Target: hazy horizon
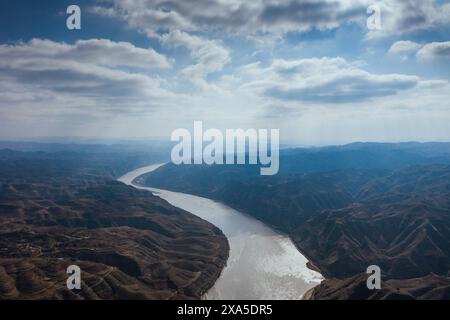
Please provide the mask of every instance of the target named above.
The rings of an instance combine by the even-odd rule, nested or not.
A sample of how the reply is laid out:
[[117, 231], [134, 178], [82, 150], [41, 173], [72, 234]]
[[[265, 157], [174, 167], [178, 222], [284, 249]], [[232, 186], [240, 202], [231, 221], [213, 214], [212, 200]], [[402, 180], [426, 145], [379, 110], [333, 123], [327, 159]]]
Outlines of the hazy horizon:
[[[169, 145], [175, 145], [177, 142], [170, 141], [170, 137], [132, 137], [128, 138], [112, 137], [56, 137], [0, 137], [0, 143], [26, 143], [49, 144], [58, 144], [62, 145], [67, 144], [96, 144], [111, 145], [144, 144], [161, 143]], [[311, 144], [301, 143], [297, 143], [293, 141], [280, 140], [280, 148], [314, 148], [340, 146], [355, 144], [406, 144], [411, 143], [426, 144], [441, 143], [443, 144], [450, 143], [450, 139], [443, 141], [432, 140], [428, 141], [420, 141], [414, 140], [406, 141], [358, 141], [358, 140], [340, 143]]]

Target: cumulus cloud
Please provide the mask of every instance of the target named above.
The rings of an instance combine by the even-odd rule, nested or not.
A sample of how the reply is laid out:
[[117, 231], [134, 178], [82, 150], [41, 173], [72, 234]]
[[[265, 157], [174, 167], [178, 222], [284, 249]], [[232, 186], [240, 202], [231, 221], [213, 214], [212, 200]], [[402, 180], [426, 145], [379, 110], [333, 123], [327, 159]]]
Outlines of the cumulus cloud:
[[399, 74], [372, 74], [359, 68], [357, 64], [348, 63], [344, 58], [317, 58], [294, 60], [287, 60], [277, 59], [268, 68], [263, 68], [258, 64], [253, 64], [243, 68], [242, 73], [248, 79], [253, 79], [242, 85], [241, 89], [255, 90], [269, 97], [287, 101], [299, 101], [317, 103], [343, 103], [362, 102], [372, 98], [394, 95], [398, 92], [416, 87], [420, 81], [419, 77]]
[[106, 0], [108, 6], [100, 5], [93, 8], [94, 12], [107, 16], [114, 16], [127, 21], [130, 26], [143, 30], [150, 36], [154, 36], [159, 32], [166, 32], [174, 30], [193, 31], [224, 31], [244, 34], [265, 33], [282, 33], [292, 31], [305, 31], [314, 28], [324, 29], [335, 28], [341, 24], [353, 21], [365, 22], [367, 2], [363, 0], [353, 1], [321, 0], [256, 0], [252, 1], [242, 0], [176, 0], [172, 1], [158, 0], [132, 0], [128, 1]]
[[125, 1], [116, 0], [105, 0], [99, 5], [93, 8], [94, 12], [107, 16], [112, 16], [125, 20], [131, 27], [142, 30], [151, 36], [174, 30], [182, 30], [187, 32], [198, 31], [223, 31], [243, 34], [301, 32], [313, 29], [333, 29], [348, 23], [358, 23], [365, 29], [366, 13], [367, 6], [375, 4], [382, 9], [382, 30], [378, 32], [369, 32], [369, 37], [419, 30], [424, 30], [437, 25], [448, 25], [450, 21], [450, 5], [440, 3], [434, 0], [410, 0], [406, 1], [388, 0], [380, 0], [375, 2], [371, 0], [245, 0], [132, 0]]
[[366, 38], [370, 39], [402, 34], [409, 33], [421, 30], [429, 30], [435, 28], [446, 28], [450, 23], [450, 6], [447, 4], [443, 4], [438, 1], [432, 0], [411, 0], [405, 1], [387, 0], [375, 1], [375, 4], [381, 9], [381, 29], [368, 32]]
[[446, 59], [450, 59], [450, 41], [445, 41], [447, 42], [435, 42], [429, 43], [423, 46], [417, 53], [417, 58], [420, 60], [425, 60]]
[[[166, 58], [150, 49], [138, 48], [128, 43], [118, 43], [107, 40], [87, 40], [79, 41], [74, 44], [69, 44], [45, 40], [34, 39], [26, 43], [19, 43], [12, 45], [0, 45], [0, 83], [6, 84], [0, 104], [4, 107], [9, 105], [8, 101], [20, 99], [22, 103], [42, 101], [46, 100], [49, 107], [55, 101], [61, 104], [55, 107], [62, 109], [70, 105], [107, 109], [121, 109], [125, 112], [131, 111], [138, 106], [145, 108], [155, 107], [157, 101], [170, 98], [172, 94], [161, 87], [160, 82], [156, 77], [149, 76], [148, 72], [152, 67], [165, 68], [171, 66]], [[129, 71], [128, 68], [137, 68], [141, 71]], [[86, 112], [96, 112], [91, 109]]]
[[400, 54], [407, 54], [415, 52], [420, 49], [422, 45], [412, 41], [398, 41], [391, 45], [391, 46], [389, 50], [388, 49], [388, 53], [393, 55]]
[[414, 54], [419, 61], [441, 60], [445, 60], [450, 58], [450, 41], [442, 42], [434, 42], [423, 44], [419, 44], [415, 42], [409, 41], [398, 41], [393, 43], [388, 51], [388, 54], [395, 55], [400, 55], [403, 57], [408, 57], [405, 55]]
[[17, 60], [21, 58], [28, 58], [32, 51], [35, 58], [41, 58], [61, 60], [73, 60], [110, 67], [136, 67], [145, 69], [158, 68], [169, 68], [171, 65], [170, 61], [163, 55], [158, 53], [151, 48], [146, 49], [137, 47], [130, 43], [126, 42], [115, 42], [105, 39], [100, 39], [80, 40], [72, 44], [63, 43], [39, 39], [33, 39], [26, 43], [21, 43], [13, 45], [0, 45], [0, 58], [13, 57]]
[[174, 48], [183, 47], [187, 48], [191, 53], [191, 57], [195, 60], [194, 64], [184, 68], [181, 72], [188, 78], [196, 83], [206, 85], [204, 78], [208, 75], [215, 72], [221, 71], [225, 65], [231, 61], [229, 50], [222, 45], [219, 41], [207, 40], [197, 36], [191, 35], [182, 31], [177, 30], [163, 35], [160, 39], [163, 44]]
[[[358, 21], [360, 22], [365, 20], [365, 11], [367, 7], [363, 1], [355, 1], [353, 2], [345, 1], [272, 1], [266, 3], [259, 16], [259, 23], [263, 32], [274, 32], [307, 31], [313, 29], [333, 29], [338, 27], [343, 24]], [[258, 30], [257, 25], [254, 30]]]

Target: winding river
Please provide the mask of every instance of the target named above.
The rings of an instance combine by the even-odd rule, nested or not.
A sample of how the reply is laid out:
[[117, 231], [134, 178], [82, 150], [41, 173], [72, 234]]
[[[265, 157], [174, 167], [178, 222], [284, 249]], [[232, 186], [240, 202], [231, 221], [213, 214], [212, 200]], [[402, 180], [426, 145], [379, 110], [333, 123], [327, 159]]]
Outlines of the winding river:
[[153, 165], [132, 171], [119, 178], [119, 181], [140, 189], [148, 190], [176, 206], [196, 215], [220, 228], [228, 239], [230, 246], [230, 253], [227, 265], [213, 287], [207, 293], [204, 298], [209, 299], [255, 299], [296, 300], [301, 299], [306, 291], [319, 284], [323, 279], [321, 274], [308, 268], [306, 264], [308, 260], [301, 254], [287, 236], [279, 233], [253, 218], [216, 201], [192, 195], [153, 188], [146, 188], [133, 185], [133, 180], [139, 176], [157, 169], [160, 165]]

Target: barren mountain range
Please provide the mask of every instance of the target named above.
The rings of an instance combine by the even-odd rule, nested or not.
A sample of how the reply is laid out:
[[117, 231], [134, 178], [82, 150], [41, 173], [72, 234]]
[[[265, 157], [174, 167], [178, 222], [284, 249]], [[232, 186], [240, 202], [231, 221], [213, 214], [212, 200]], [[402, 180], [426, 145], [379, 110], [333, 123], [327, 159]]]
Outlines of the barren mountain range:
[[[199, 299], [216, 281], [228, 258], [228, 243], [221, 231], [209, 223], [187, 212], [177, 208], [146, 191], [141, 191], [112, 179], [113, 173], [120, 174], [137, 164], [127, 164], [128, 156], [117, 153], [113, 158], [109, 155], [91, 155], [97, 161], [77, 161], [76, 156], [86, 160], [85, 155], [74, 153], [67, 159], [63, 156], [52, 153], [24, 153], [7, 150], [0, 153], [0, 299]], [[82, 290], [69, 290], [66, 286], [68, 265], [78, 265], [82, 271]]]

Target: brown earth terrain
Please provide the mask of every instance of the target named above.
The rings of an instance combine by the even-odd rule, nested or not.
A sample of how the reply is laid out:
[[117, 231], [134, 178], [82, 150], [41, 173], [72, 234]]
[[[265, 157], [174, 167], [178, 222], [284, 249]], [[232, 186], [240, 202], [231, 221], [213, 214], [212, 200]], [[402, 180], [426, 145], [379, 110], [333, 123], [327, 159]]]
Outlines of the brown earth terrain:
[[[33, 175], [18, 179], [4, 173], [0, 182], [0, 299], [199, 299], [215, 283], [227, 261], [229, 248], [227, 240], [220, 230], [209, 223], [187, 212], [177, 208], [146, 191], [140, 191], [116, 181], [92, 175], [75, 175], [68, 177], [45, 178]], [[66, 268], [70, 265], [77, 265], [81, 268], [82, 290], [69, 290], [66, 286]]]
[[352, 277], [343, 279], [331, 278], [324, 281], [318, 286], [310, 290], [305, 296], [306, 299], [315, 300], [411, 300], [416, 299], [439, 300], [446, 300], [450, 299], [450, 274], [446, 276], [440, 276], [432, 274], [419, 278], [395, 280], [388, 280], [383, 283], [380, 290], [368, 290], [366, 283], [368, 274], [362, 273]]

